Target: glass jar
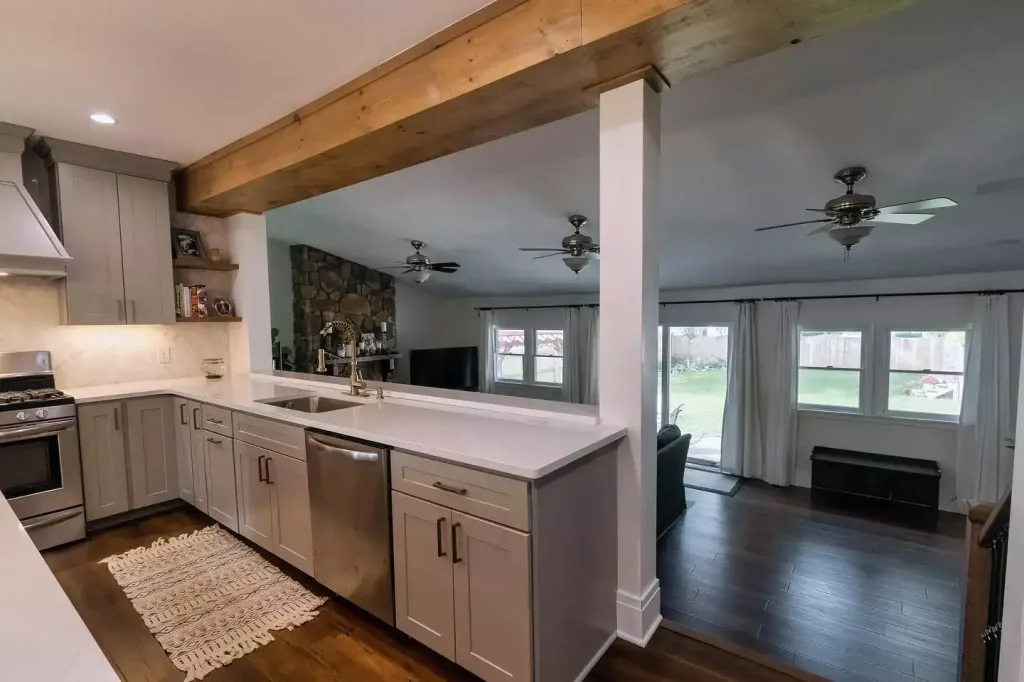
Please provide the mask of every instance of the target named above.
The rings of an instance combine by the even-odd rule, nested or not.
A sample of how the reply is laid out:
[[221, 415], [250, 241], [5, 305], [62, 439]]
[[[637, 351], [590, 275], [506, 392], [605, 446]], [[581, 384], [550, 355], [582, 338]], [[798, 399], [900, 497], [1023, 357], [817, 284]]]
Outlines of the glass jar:
[[226, 366], [223, 358], [208, 358], [202, 360], [202, 371], [207, 379], [219, 379], [223, 378], [226, 372]]

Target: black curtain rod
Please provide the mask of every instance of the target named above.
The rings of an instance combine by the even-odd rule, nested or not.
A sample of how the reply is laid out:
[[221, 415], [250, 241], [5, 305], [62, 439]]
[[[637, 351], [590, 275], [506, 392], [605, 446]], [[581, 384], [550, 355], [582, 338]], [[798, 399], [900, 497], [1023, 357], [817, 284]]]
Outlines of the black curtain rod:
[[[873, 298], [877, 300], [889, 298], [933, 296], [976, 295], [1001, 295], [1009, 293], [1024, 293], [1024, 289], [1003, 289], [995, 290], [952, 291], [907, 293], [871, 294], [859, 294], [754, 298], [677, 301], [660, 302], [659, 306], [729, 303], [752, 303], [770, 301], [824, 300], [839, 299], [856, 299]], [[497, 307], [478, 307], [476, 311], [509, 310], [551, 309], [562, 308], [580, 308], [584, 307], [597, 308], [600, 304], [574, 304], [566, 305], [513, 306]]]

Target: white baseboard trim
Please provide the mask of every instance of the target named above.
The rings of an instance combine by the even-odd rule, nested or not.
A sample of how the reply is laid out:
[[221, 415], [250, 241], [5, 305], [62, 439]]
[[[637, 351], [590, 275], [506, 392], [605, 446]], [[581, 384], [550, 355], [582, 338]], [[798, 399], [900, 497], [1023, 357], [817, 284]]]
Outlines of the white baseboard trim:
[[576, 678], [574, 682], [582, 682], [589, 674], [607, 651], [618, 636], [618, 632], [612, 632], [604, 644], [599, 649], [591, 660], [587, 664]]
[[660, 583], [655, 577], [644, 591], [642, 596], [638, 597], [620, 589], [617, 593], [617, 615], [618, 637], [642, 647], [646, 645], [657, 629], [662, 620], [660, 609]]

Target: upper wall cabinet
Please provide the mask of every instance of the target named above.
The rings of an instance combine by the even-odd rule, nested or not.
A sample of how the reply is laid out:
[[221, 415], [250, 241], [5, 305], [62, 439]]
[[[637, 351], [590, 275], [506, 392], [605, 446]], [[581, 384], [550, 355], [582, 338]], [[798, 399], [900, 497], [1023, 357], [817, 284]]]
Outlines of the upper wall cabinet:
[[64, 321], [69, 324], [168, 324], [174, 322], [173, 280], [170, 247], [170, 200], [168, 183], [174, 164], [62, 141], [43, 139], [35, 150], [44, 156], [56, 187], [56, 205], [53, 212], [58, 222], [64, 245], [70, 256], [64, 290]]

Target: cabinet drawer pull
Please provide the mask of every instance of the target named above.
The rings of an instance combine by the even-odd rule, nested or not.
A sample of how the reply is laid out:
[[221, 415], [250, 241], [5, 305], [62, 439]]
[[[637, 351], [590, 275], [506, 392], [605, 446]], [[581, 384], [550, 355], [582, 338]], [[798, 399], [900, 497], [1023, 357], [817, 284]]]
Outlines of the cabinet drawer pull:
[[462, 558], [458, 557], [458, 535], [457, 531], [461, 527], [461, 523], [457, 522], [452, 525], [451, 529], [452, 549], [452, 561], [454, 565], [462, 562]]
[[180, 421], [183, 426], [188, 424], [186, 415], [185, 414], [185, 404], [183, 403], [179, 405], [180, 410]]
[[265, 473], [266, 471], [265, 481], [267, 484], [271, 484], [275, 483], [271, 480], [270, 474], [271, 468], [270, 470], [270, 465], [272, 461], [272, 457], [267, 457], [265, 461], [266, 461], [265, 466]]
[[437, 520], [437, 556], [440, 558], [446, 556], [443, 546], [443, 525], [446, 519], [443, 517]]
[[114, 424], [114, 431], [120, 431], [119, 416], [119, 408], [115, 407], [113, 410]]
[[192, 409], [193, 415], [193, 426], [194, 430], [201, 430], [199, 417], [198, 415], [199, 411], [198, 407]]
[[212, 418], [208, 418], [208, 421], [214, 424], [220, 425], [224, 425], [222, 420], [215, 419], [211, 417]]
[[432, 485], [432, 486], [443, 491], [459, 495], [466, 495], [468, 491], [466, 488], [458, 488], [450, 486], [436, 480]]
[[208, 442], [213, 444], [218, 445], [222, 444], [223, 441], [218, 439], [208, 438], [207, 439]]
[[258, 467], [258, 478], [259, 482], [265, 482], [263, 470], [263, 464], [265, 457], [264, 455], [259, 455], [257, 463]]

